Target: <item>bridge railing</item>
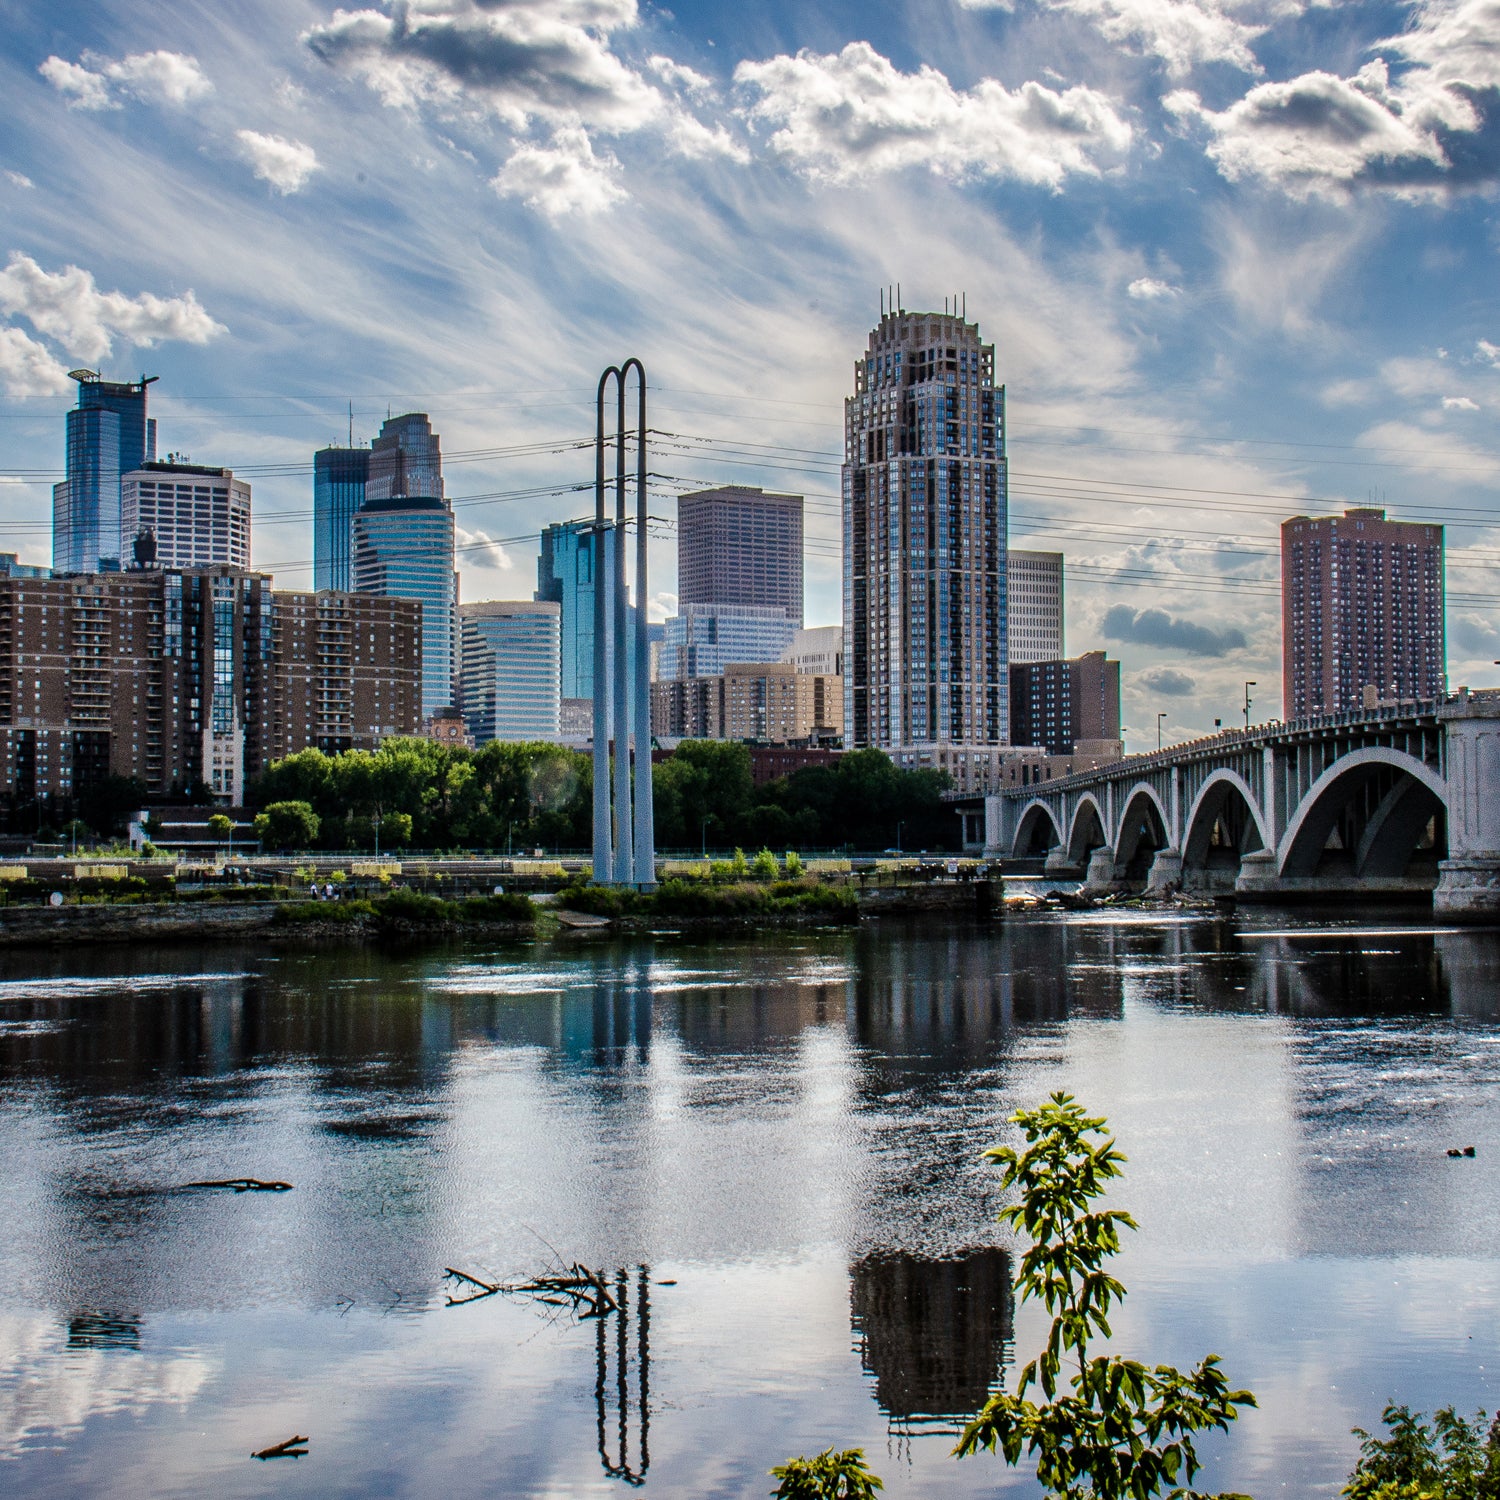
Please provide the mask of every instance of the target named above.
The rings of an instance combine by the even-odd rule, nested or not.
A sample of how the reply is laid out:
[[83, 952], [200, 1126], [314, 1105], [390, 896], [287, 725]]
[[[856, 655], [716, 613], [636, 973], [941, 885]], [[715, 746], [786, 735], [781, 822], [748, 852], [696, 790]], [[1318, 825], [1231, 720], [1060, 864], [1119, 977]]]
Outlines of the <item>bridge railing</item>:
[[[1228, 728], [1154, 751], [1141, 752], [1060, 777], [1023, 784], [1001, 786], [989, 793], [947, 793], [950, 800], [958, 801], [984, 795], [1029, 798], [1122, 774], [1142, 775], [1199, 755], [1269, 745], [1327, 730], [1433, 718], [1441, 705], [1460, 701], [1460, 695], [1454, 694], [1438, 699], [1411, 699], [1379, 704], [1372, 708], [1303, 717], [1289, 721], [1273, 720], [1248, 728]], [[1471, 692], [1468, 697], [1500, 695]]]

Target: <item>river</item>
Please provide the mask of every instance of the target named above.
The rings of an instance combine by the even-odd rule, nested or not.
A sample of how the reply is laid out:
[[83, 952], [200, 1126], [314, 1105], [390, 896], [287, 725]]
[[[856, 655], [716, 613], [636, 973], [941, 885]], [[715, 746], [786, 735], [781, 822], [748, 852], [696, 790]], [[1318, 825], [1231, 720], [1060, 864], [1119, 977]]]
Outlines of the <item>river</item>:
[[[1184, 1365], [1213, 1350], [1261, 1402], [1225, 1437], [1205, 1441], [1201, 1488], [1334, 1496], [1385, 1400], [1494, 1410], [1500, 1271], [1500, 934], [1266, 915], [1221, 920], [1137, 912], [1018, 917], [994, 928], [891, 924], [720, 940], [652, 939], [390, 952], [114, 951], [0, 954], [0, 1490], [19, 1496], [411, 1497], [766, 1496], [773, 1462], [830, 1445], [863, 1446], [892, 1498], [1038, 1493], [992, 1457], [950, 1458], [961, 1419], [1038, 1347], [1042, 1317], [1010, 1299], [1015, 1247], [993, 1220], [1002, 1200], [981, 1149], [1008, 1137], [1007, 1115], [1063, 1088], [1109, 1119], [1130, 1161], [1110, 1200], [1140, 1221], [1116, 1266], [1130, 1293], [1114, 1326], [1119, 1349]], [[601, 1268], [620, 1310], [581, 1320], [566, 1306], [498, 1295], [467, 1302], [446, 1266], [486, 1279], [529, 1276], [561, 1261]], [[187, 1182], [249, 1176], [293, 1183], [285, 1194], [182, 1189]], [[298, 1433], [310, 1438], [306, 1458], [255, 1462], [248, 1455]]]

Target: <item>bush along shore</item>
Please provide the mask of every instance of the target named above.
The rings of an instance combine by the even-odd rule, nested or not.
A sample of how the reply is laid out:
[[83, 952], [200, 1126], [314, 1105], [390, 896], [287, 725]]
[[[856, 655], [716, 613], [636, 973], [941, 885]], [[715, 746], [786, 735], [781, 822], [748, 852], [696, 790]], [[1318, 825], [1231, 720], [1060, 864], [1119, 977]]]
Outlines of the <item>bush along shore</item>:
[[581, 883], [565, 887], [556, 894], [555, 908], [564, 924], [571, 913], [606, 919], [611, 927], [633, 931], [660, 925], [726, 926], [851, 924], [859, 919], [859, 904], [855, 891], [847, 884], [830, 884], [810, 875], [767, 880], [735, 879], [667, 878], [651, 892]]

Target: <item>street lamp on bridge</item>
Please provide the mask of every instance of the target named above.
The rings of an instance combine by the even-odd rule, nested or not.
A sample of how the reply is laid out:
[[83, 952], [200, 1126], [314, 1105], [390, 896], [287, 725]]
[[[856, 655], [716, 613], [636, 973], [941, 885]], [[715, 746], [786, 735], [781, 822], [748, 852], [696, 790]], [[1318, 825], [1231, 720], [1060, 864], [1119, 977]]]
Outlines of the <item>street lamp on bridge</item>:
[[1245, 726], [1247, 733], [1250, 726], [1250, 710], [1253, 701], [1250, 694], [1250, 689], [1259, 684], [1253, 680], [1247, 680], [1244, 684], [1244, 708]]
[[1166, 716], [1166, 711], [1159, 711], [1156, 716], [1156, 724], [1158, 744], [1158, 752], [1163, 748], [1162, 741], [1162, 722]]

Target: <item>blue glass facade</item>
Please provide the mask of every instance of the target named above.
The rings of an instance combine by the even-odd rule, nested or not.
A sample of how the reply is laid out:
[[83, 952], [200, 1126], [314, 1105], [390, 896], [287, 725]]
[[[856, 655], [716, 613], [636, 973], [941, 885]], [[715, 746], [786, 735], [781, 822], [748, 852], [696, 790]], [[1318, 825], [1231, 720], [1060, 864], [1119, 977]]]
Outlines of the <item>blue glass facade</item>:
[[461, 611], [462, 711], [477, 745], [493, 740], [525, 741], [557, 738], [560, 730], [559, 659], [560, 640], [560, 607], [553, 601], [496, 601], [463, 606]]
[[355, 591], [418, 601], [422, 607], [421, 709], [424, 720], [454, 704], [458, 581], [454, 561], [454, 519], [445, 502], [435, 497], [399, 497], [385, 500], [368, 500], [353, 519], [353, 577]]
[[[593, 521], [580, 520], [550, 525], [542, 531], [535, 600], [558, 603], [561, 613], [561, 692], [564, 699], [593, 699], [595, 537], [592, 533]], [[613, 565], [614, 532], [605, 532], [603, 552], [605, 572]], [[627, 615], [627, 659], [633, 663], [634, 612]], [[614, 624], [612, 615], [606, 620], [607, 642], [612, 640]]]
[[365, 501], [371, 454], [369, 449], [329, 447], [314, 454], [314, 589], [347, 592], [352, 588], [352, 525], [354, 515]]
[[679, 615], [665, 621], [657, 680], [666, 681], [721, 675], [726, 665], [777, 662], [792, 642], [798, 627], [784, 609], [708, 604], [684, 604]]
[[156, 457], [156, 423], [147, 416], [147, 388], [154, 377], [124, 383], [104, 381], [92, 372], [78, 372], [78, 406], [66, 414], [65, 480], [54, 487], [53, 536], [53, 567], [56, 572], [92, 572], [119, 565], [122, 554], [120, 477]]

